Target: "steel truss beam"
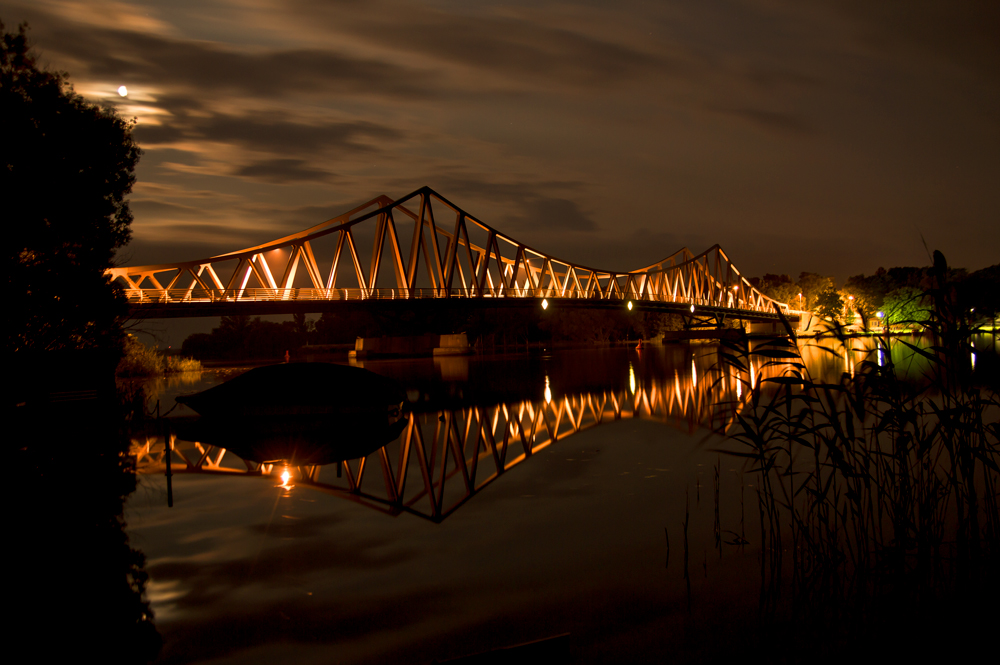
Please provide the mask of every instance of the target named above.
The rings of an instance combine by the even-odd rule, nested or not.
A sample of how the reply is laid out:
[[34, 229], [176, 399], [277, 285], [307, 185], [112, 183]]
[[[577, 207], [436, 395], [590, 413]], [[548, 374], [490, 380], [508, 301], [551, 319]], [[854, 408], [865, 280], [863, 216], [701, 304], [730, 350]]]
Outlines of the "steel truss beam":
[[[654, 264], [628, 272], [602, 270], [564, 261], [521, 243], [475, 218], [426, 186], [396, 201], [383, 196], [311, 228], [254, 247], [188, 262], [108, 269], [108, 277], [122, 285], [133, 309], [151, 304], [185, 306], [230, 303], [439, 298], [539, 298], [587, 301], [634, 301], [768, 315], [789, 309], [754, 289], [718, 244], [695, 256], [686, 248]], [[329, 268], [317, 261], [314, 244], [332, 241]], [[372, 235], [371, 259], [363, 264], [358, 247], [358, 235]], [[401, 222], [414, 227], [408, 239], [396, 230]], [[445, 229], [436, 213], [451, 216], [450, 231]]]

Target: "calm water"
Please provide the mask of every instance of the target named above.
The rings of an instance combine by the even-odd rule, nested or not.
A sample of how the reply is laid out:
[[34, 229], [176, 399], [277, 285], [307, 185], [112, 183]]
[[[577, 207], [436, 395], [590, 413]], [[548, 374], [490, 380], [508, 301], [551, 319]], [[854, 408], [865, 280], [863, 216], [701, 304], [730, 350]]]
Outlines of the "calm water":
[[[410, 426], [398, 440], [360, 461], [349, 461], [338, 477], [336, 467], [290, 468], [283, 483], [281, 465], [256, 467], [221, 449], [178, 439], [172, 459], [174, 507], [167, 507], [162, 438], [143, 439], [137, 449], [143, 475], [126, 513], [132, 544], [147, 554], [148, 592], [165, 645], [161, 662], [403, 662], [428, 663], [569, 633], [560, 643], [568, 659], [589, 662], [662, 662], [707, 626], [723, 626], [751, 614], [757, 598], [753, 482], [737, 458], [716, 451], [729, 445], [717, 432], [731, 422], [746, 396], [739, 375], [716, 367], [715, 345], [576, 350], [503, 357], [364, 362], [364, 368], [395, 378], [406, 388], [412, 411]], [[193, 416], [172, 398], [212, 386], [245, 370], [232, 367], [150, 384], [149, 393], [171, 419]], [[865, 354], [810, 349], [804, 358], [815, 378], [833, 379], [854, 370]]]

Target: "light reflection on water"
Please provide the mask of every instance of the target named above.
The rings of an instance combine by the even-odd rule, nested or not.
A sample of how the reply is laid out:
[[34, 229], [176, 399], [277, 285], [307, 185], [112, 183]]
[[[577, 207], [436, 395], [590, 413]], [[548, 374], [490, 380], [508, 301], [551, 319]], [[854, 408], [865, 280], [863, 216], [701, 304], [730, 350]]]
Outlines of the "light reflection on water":
[[[364, 367], [398, 379], [413, 401], [425, 462], [401, 471], [405, 437], [367, 458], [364, 472], [359, 460], [347, 463], [340, 479], [332, 468], [290, 470], [279, 487], [250, 473], [234, 455], [181, 442], [177, 450], [194, 463], [213, 462], [215, 472], [174, 476], [175, 508], [166, 509], [164, 476], [147, 475], [128, 506], [131, 538], [147, 553], [151, 600], [166, 643], [163, 658], [190, 661], [226, 656], [241, 660], [303, 657], [307, 660], [428, 662], [570, 632], [576, 654], [641, 653], [665, 648], [654, 636], [676, 631], [700, 611], [699, 599], [719, 593], [735, 603], [754, 603], [755, 557], [735, 546], [714, 544], [714, 488], [718, 486], [722, 542], [754, 541], [753, 518], [744, 512], [755, 487], [737, 459], [712, 452], [726, 443], [710, 433], [735, 415], [747, 393], [744, 383], [762, 376], [757, 364], [743, 377], [716, 369], [713, 345], [563, 351], [529, 356], [367, 362]], [[851, 351], [804, 346], [802, 358], [815, 379], [830, 380], [856, 371], [874, 342], [854, 339]], [[195, 383], [162, 383], [149, 393], [166, 411], [177, 394], [203, 389], [221, 380], [224, 373], [212, 370]], [[687, 615], [680, 546], [687, 521], [695, 615]], [[635, 625], [658, 626], [637, 637]], [[157, 471], [156, 450], [145, 459]], [[892, 352], [897, 367], [910, 360]]]

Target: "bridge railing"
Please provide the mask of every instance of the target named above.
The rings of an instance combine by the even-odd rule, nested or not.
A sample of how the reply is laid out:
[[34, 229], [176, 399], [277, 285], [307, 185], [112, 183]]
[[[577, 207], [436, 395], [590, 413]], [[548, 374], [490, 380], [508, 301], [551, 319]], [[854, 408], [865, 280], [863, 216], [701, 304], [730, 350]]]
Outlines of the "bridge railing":
[[534, 299], [551, 298], [561, 300], [567, 299], [648, 302], [664, 303], [669, 302], [692, 306], [749, 309], [757, 309], [749, 303], [731, 298], [724, 303], [713, 299], [679, 296], [667, 299], [645, 295], [624, 297], [617, 293], [601, 294], [592, 290], [545, 288], [513, 288], [497, 293], [486, 291], [478, 295], [468, 288], [449, 289], [437, 288], [335, 288], [331, 289], [298, 287], [293, 288], [248, 288], [232, 293], [186, 289], [124, 289], [125, 294], [130, 304], [177, 304], [274, 302], [287, 301], [344, 301], [434, 299], [446, 298], [461, 299], [472, 298], [495, 299]]

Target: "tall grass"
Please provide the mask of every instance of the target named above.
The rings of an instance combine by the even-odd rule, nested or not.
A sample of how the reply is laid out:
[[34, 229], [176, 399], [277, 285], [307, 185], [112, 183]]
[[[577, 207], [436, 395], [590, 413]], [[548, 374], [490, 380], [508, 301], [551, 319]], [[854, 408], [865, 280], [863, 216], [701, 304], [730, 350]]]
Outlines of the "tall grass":
[[[997, 491], [1000, 474], [1000, 402], [995, 392], [975, 385], [967, 352], [976, 329], [957, 307], [943, 258], [935, 252], [935, 268], [924, 292], [931, 316], [920, 323], [931, 341], [926, 346], [882, 335], [866, 360], [835, 382], [822, 382], [810, 375], [794, 334], [751, 345], [747, 339], [725, 342], [721, 360], [742, 375], [751, 396], [729, 437], [740, 444], [735, 454], [745, 457], [758, 478], [757, 504], [761, 533], [762, 604], [773, 608], [784, 586], [791, 582], [791, 598], [801, 609], [823, 612], [870, 610], [887, 602], [914, 607], [930, 601], [965, 596], [994, 580], [1000, 553], [1000, 516]], [[902, 345], [912, 354], [923, 359], [926, 369], [918, 380], [904, 379], [892, 362], [894, 345]], [[837, 343], [819, 347], [836, 354], [850, 352], [855, 340], [835, 324], [827, 332]], [[746, 374], [751, 364], [764, 363], [751, 386]]]
[[133, 335], [128, 335], [125, 342], [125, 352], [116, 370], [116, 374], [121, 377], [145, 377], [191, 371], [202, 371], [202, 364], [195, 359], [163, 355], [155, 349], [147, 347]]

